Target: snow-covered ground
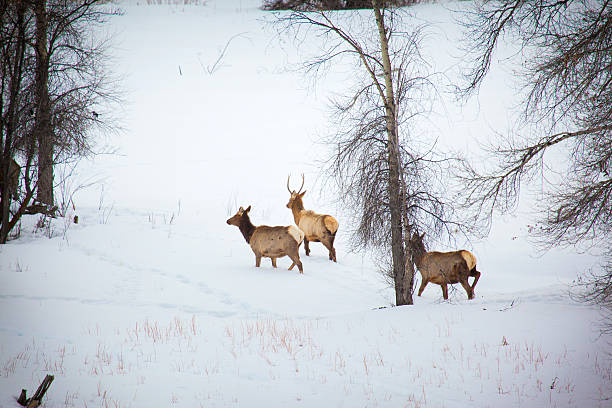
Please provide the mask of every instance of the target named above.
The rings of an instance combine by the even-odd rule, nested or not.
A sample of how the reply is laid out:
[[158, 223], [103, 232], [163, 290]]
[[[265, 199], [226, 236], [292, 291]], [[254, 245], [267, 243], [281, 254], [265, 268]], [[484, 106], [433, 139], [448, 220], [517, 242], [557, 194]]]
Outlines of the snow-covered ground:
[[[22, 387], [31, 395], [47, 373], [56, 375], [43, 404], [47, 407], [219, 407], [235, 406], [374, 407], [609, 407], [612, 399], [612, 368], [609, 338], [598, 335], [599, 310], [572, 301], [568, 286], [578, 275], [597, 264], [597, 257], [566, 248], [539, 255], [526, 238], [530, 223], [525, 206], [515, 215], [496, 218], [489, 238], [467, 244], [476, 255], [483, 275], [470, 302], [459, 286], [444, 303], [438, 286], [430, 284], [414, 306], [392, 308], [393, 290], [384, 283], [367, 253], [348, 253], [345, 214], [334, 204], [333, 191], [317, 190], [318, 160], [325, 148], [316, 142], [327, 126], [326, 100], [334, 81], [324, 80], [314, 87], [300, 74], [285, 69], [300, 56], [290, 43], [279, 44], [271, 27], [263, 24], [258, 0], [210, 0], [203, 6], [150, 5], [133, 0], [121, 6], [125, 14], [112, 18], [107, 29], [116, 32], [113, 67], [123, 78], [126, 100], [122, 133], [110, 141], [119, 147], [119, 154], [83, 163], [77, 174], [84, 182], [96, 177], [105, 181], [75, 196], [76, 210], [42, 227], [37, 216], [24, 218], [20, 238], [0, 247], [0, 407], [14, 407]], [[336, 215], [340, 221], [337, 264], [329, 261], [322, 245], [313, 243], [310, 258], [301, 253], [305, 274], [287, 270], [290, 260], [282, 257], [276, 270], [266, 258], [256, 270], [252, 253], [237, 229], [224, 223], [240, 206], [251, 205], [254, 224], [288, 225], [293, 222], [287, 203], [286, 176], [291, 173], [296, 184], [300, 173], [306, 173], [306, 206]], [[493, 71], [478, 101], [460, 109], [449, 102], [437, 125], [440, 136], [461, 147], [486, 136], [491, 126], [505, 123], [512, 96], [503, 70]], [[417, 19], [432, 21], [429, 52], [437, 68], [451, 65], [458, 32], [449, 10], [455, 3], [415, 6]], [[228, 41], [228, 49], [214, 72], [209, 73]], [[69, 222], [78, 214], [79, 224]]]

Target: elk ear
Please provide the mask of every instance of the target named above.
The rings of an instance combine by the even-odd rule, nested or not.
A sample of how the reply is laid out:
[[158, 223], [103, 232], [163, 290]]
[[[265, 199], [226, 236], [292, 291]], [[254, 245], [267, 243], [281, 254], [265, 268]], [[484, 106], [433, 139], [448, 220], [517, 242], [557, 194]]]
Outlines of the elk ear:
[[423, 240], [423, 239], [425, 235], [425, 231], [424, 233], [420, 235], [419, 239], [422, 240]]
[[305, 191], [299, 194], [299, 196], [300, 198], [304, 196], [305, 195], [307, 191]]
[[242, 213], [240, 212], [244, 212], [244, 208], [241, 206], [238, 211], [238, 212]]
[[247, 213], [251, 210], [251, 206], [250, 205], [247, 207], [248, 208], [243, 211], [246, 213]]

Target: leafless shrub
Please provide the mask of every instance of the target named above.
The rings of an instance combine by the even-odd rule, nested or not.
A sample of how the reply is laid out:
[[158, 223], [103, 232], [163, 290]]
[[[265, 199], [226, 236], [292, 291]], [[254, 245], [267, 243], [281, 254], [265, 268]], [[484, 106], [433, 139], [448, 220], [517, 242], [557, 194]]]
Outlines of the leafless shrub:
[[[371, 9], [371, 0], [264, 0], [262, 7], [263, 10], [293, 10], [304, 11], [327, 10], [340, 10], [363, 9]], [[423, 0], [382, 0], [380, 6], [387, 7], [402, 7], [424, 2]]]
[[94, 178], [83, 180], [79, 178], [76, 172], [76, 163], [66, 163], [58, 167], [59, 169], [58, 173], [59, 179], [58, 185], [59, 191], [59, 215], [64, 218], [70, 210], [76, 211], [76, 207], [75, 198], [76, 194], [82, 191], [101, 183], [101, 180]]
[[146, 0], [146, 5], [166, 5], [183, 6], [187, 5], [188, 6], [202, 6], [206, 5], [206, 0]]
[[107, 224], [114, 210], [114, 201], [110, 206], [105, 203], [105, 199], [104, 184], [102, 184], [100, 193], [98, 209], [99, 215], [99, 220], [100, 224]]
[[601, 270], [597, 271], [590, 271], [578, 279], [575, 283], [575, 289], [572, 294], [575, 299], [587, 303], [602, 307], [602, 313], [601, 330], [602, 334], [612, 334], [612, 254], [612, 250], [609, 250], [608, 254], [605, 258]]

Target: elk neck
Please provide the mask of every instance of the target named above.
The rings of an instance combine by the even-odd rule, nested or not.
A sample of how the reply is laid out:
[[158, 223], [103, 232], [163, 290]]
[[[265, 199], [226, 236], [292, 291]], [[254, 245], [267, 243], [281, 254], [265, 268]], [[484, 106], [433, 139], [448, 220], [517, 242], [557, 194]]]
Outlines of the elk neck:
[[418, 253], [418, 252], [414, 254], [414, 262], [417, 268], [420, 269], [421, 269], [422, 262], [424, 255], [424, 253]]
[[294, 219], [296, 225], [299, 225], [299, 222], [301, 218], [301, 212], [304, 211], [304, 208], [302, 200], [300, 198], [296, 198], [292, 203], [291, 205], [291, 209]]
[[422, 261], [426, 253], [427, 252], [419, 248], [415, 248], [414, 245], [411, 249], [412, 257], [412, 261], [413, 261], [419, 270], [421, 267]]
[[240, 219], [239, 229], [243, 235], [247, 243], [250, 243], [250, 240], [256, 228], [251, 222], [248, 216], [248, 214], [244, 213]]

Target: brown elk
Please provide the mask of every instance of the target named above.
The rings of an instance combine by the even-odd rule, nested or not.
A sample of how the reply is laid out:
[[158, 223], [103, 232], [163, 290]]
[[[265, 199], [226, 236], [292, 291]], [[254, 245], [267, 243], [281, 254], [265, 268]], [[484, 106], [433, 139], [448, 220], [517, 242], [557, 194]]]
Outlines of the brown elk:
[[6, 181], [4, 180], [4, 176], [1, 170], [0, 173], [0, 185], [4, 181], [6, 186], [6, 187], [15, 200], [18, 199], [18, 195], [19, 179], [21, 171], [21, 168], [15, 160], [11, 159], [9, 163], [8, 174]]
[[[471, 252], [464, 250], [449, 252], [426, 252], [423, 241], [424, 233], [422, 235], [414, 234], [410, 242], [415, 254], [415, 263], [422, 277], [422, 281], [418, 293], [420, 297], [424, 289], [429, 282], [437, 284], [441, 286], [444, 299], [448, 299], [448, 293], [447, 284], [461, 283], [467, 293], [469, 299], [474, 299], [474, 289], [478, 281], [481, 274], [476, 268], [476, 258]], [[475, 277], [473, 284], [469, 286], [468, 277]]]
[[291, 196], [286, 207], [292, 210], [295, 223], [305, 234], [304, 242], [305, 252], [308, 257], [310, 253], [309, 242], [320, 242], [329, 250], [329, 259], [336, 262], [336, 252], [333, 246], [336, 233], [338, 229], [338, 223], [336, 219], [330, 215], [318, 214], [310, 210], [305, 210], [302, 199], [306, 192], [301, 192], [304, 185], [304, 177], [302, 174], [302, 184], [298, 192], [289, 188], [290, 176], [287, 181], [287, 188]]
[[256, 257], [256, 267], [260, 267], [262, 257], [267, 257], [271, 258], [272, 266], [276, 268], [276, 258], [285, 256], [289, 256], [293, 262], [289, 269], [290, 271], [297, 264], [300, 273], [303, 273], [303, 267], [299, 255], [299, 247], [304, 238], [304, 233], [295, 226], [274, 226], [270, 227], [265, 225], [255, 226], [251, 223], [248, 213], [251, 209], [251, 205], [246, 209], [240, 207], [236, 214], [227, 220], [227, 224], [237, 226], [250, 246]]

